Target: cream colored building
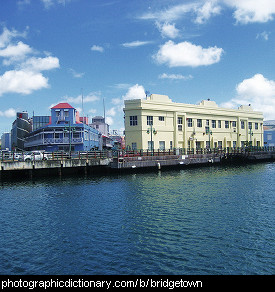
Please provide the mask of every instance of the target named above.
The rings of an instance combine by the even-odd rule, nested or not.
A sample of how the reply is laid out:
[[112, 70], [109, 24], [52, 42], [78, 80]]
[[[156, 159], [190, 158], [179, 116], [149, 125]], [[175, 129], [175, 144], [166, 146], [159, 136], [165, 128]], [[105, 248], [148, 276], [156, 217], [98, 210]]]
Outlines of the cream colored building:
[[245, 142], [251, 142], [252, 146], [263, 146], [263, 114], [252, 110], [251, 106], [241, 106], [236, 110], [218, 107], [214, 101], [204, 100], [198, 105], [175, 103], [167, 96], [163, 95], [152, 94], [145, 99], [126, 100], [124, 109], [125, 117], [125, 127], [126, 149], [151, 149], [151, 145], [155, 149], [192, 148], [212, 148], [241, 147], [247, 144]]

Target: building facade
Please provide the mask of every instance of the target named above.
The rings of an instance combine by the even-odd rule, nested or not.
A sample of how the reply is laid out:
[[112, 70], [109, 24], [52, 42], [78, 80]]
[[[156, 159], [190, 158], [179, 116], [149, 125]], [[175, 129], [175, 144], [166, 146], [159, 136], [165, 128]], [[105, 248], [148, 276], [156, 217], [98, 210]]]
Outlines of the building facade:
[[175, 103], [167, 96], [163, 95], [152, 94], [145, 99], [133, 100], [126, 100], [124, 109], [125, 117], [125, 129], [126, 149], [161, 149], [159, 150], [178, 148], [213, 148], [242, 147], [246, 145], [259, 146], [263, 146], [263, 114], [252, 110], [251, 106], [241, 106], [236, 110], [221, 108], [213, 101], [208, 100], [204, 100], [198, 105]]
[[12, 150], [17, 151], [23, 151], [24, 149], [24, 145], [26, 136], [32, 131], [32, 125], [27, 112], [19, 112], [18, 111], [16, 120], [13, 122], [11, 132], [11, 146]]
[[7, 132], [5, 133], [3, 133], [1, 137], [1, 149], [4, 150], [11, 150], [11, 133]]
[[274, 120], [272, 121], [268, 121], [264, 122], [264, 146], [270, 147], [274, 147], [275, 145], [275, 122]]
[[97, 116], [93, 118], [92, 119], [92, 124], [91, 122], [90, 126], [98, 130], [102, 135], [102, 148], [105, 149], [109, 149], [113, 148], [114, 144], [112, 138], [110, 137], [109, 130], [109, 125], [105, 122], [105, 118], [101, 116]]
[[[79, 113], [72, 106], [67, 103], [59, 103], [59, 104], [51, 108], [51, 115], [49, 118], [49, 123], [33, 131], [27, 135], [25, 143], [25, 149], [30, 150], [44, 150], [49, 152], [60, 151], [89, 151], [93, 149], [100, 149], [101, 141], [101, 135], [97, 130], [80, 121]], [[45, 122], [45, 119], [40, 119], [36, 117], [38, 121]]]

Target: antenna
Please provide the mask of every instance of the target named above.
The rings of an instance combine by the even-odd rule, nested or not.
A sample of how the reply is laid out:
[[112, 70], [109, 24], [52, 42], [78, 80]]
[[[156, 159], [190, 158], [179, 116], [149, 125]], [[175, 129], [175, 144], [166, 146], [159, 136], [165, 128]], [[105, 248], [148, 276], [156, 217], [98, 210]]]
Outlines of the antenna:
[[85, 123], [84, 118], [84, 114], [83, 101], [83, 88], [81, 88], [82, 96], [82, 111], [83, 121], [83, 125]]
[[104, 117], [104, 124], [105, 122], [105, 101], [103, 96], [103, 103]]

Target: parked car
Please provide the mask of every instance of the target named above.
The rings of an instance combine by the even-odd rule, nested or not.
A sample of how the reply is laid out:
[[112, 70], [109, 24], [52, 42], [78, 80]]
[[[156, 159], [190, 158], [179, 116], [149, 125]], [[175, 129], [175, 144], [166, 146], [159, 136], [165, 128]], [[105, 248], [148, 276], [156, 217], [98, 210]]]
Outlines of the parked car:
[[25, 154], [24, 155], [23, 160], [26, 161], [44, 160], [48, 160], [49, 158], [48, 154], [42, 151], [31, 151], [33, 152], [29, 152]]

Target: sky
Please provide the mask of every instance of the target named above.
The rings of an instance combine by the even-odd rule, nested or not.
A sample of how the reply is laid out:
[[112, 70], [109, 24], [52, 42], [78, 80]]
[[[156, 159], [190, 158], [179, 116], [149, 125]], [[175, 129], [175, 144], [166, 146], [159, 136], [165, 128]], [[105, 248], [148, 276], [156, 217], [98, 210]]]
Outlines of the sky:
[[50, 115], [50, 108], [60, 102], [67, 102], [80, 111], [80, 115], [91, 117], [105, 115], [111, 131], [116, 130], [121, 134], [124, 128], [123, 109], [125, 99], [145, 98], [146, 93], [167, 95], [175, 102], [191, 104], [198, 104], [201, 100], [210, 98], [222, 107], [237, 109], [241, 104], [250, 104], [254, 110], [263, 112], [265, 120], [275, 120], [275, 0], [199, 0], [195, 1], [181, 0], [12, 0], [0, 0], [0, 134], [11, 130], [12, 124], [18, 111], [27, 111], [30, 115]]

